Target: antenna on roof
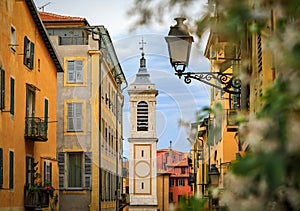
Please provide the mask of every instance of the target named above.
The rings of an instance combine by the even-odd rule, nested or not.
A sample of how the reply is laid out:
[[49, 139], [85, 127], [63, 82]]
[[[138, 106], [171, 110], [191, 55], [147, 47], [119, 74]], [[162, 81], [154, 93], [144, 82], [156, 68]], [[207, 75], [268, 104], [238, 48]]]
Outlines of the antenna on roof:
[[50, 2], [49, 2], [37, 8], [40, 10], [42, 10], [42, 12], [44, 12], [44, 8], [50, 4], [52, 3]]

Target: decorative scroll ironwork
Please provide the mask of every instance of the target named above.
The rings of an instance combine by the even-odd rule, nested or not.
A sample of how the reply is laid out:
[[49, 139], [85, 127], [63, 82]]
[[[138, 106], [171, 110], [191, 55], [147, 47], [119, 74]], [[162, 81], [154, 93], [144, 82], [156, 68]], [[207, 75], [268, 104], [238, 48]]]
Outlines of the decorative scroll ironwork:
[[241, 92], [241, 80], [237, 78], [234, 77], [231, 73], [211, 72], [176, 72], [178, 73], [174, 73], [179, 76], [179, 78], [184, 75], [184, 80], [187, 84], [191, 83], [191, 79], [195, 79], [202, 82], [206, 84], [214, 87], [228, 93], [233, 94], [240, 94]]

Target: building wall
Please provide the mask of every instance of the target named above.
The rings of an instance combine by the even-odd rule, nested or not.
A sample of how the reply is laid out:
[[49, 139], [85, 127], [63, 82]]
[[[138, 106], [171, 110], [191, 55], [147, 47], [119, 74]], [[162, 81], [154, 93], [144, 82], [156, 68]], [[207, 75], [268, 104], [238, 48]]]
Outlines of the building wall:
[[[10, 0], [0, 3], [1, 18], [0, 45], [0, 66], [5, 72], [5, 108], [0, 111], [0, 147], [3, 151], [3, 184], [0, 190], [0, 210], [24, 210], [24, 188], [26, 181], [26, 156], [32, 157], [35, 162], [39, 162], [37, 172], [42, 175], [41, 182], [44, 183], [43, 171], [44, 161], [52, 163], [52, 186], [58, 190], [58, 167], [56, 159], [56, 93], [57, 69], [35, 24], [25, 1], [16, 1]], [[24, 138], [26, 105], [26, 84], [31, 84], [38, 89], [35, 90], [35, 117], [39, 117], [44, 118], [44, 102], [46, 98], [49, 103], [48, 112], [49, 112], [47, 141], [43, 142], [38, 142], [30, 140]], [[34, 45], [34, 65], [32, 69], [27, 68], [23, 63], [24, 51], [24, 38], [26, 35]], [[14, 174], [13, 189], [9, 189], [9, 151], [14, 152]], [[10, 78], [14, 78], [14, 114], [10, 114], [10, 103], [11, 99], [10, 94], [11, 90], [10, 85]], [[11, 27], [15, 28], [16, 36], [15, 46], [10, 46], [11, 42]], [[12, 51], [11, 47], [16, 49]]]
[[157, 191], [158, 209], [161, 211], [165, 211], [169, 210], [169, 174], [167, 173], [161, 173], [163, 174], [158, 173], [157, 178], [157, 185], [158, 191]]
[[[122, 171], [122, 133], [122, 116], [123, 96], [120, 83], [125, 81], [117, 81], [117, 77], [115, 72], [118, 67], [114, 66], [111, 57], [115, 57], [111, 53], [113, 47], [104, 46], [103, 39], [101, 42], [108, 52], [103, 53], [103, 49], [99, 49], [99, 40], [94, 40], [92, 36], [87, 33], [90, 28], [85, 19], [81, 18], [74, 25], [74, 18], [68, 17], [71, 23], [65, 22], [47, 22], [47, 16], [52, 14], [42, 14], [48, 31], [64, 65], [65, 72], [58, 75], [58, 118], [64, 120], [60, 123], [57, 135], [58, 143], [57, 150], [59, 154], [64, 154], [62, 160], [66, 164], [62, 164], [62, 169], [68, 170], [67, 157], [68, 153], [79, 152], [89, 156], [91, 160], [91, 170], [90, 175], [83, 174], [83, 187], [75, 190], [68, 188], [68, 180], [67, 175], [60, 177], [63, 182], [61, 188], [63, 196], [61, 203], [66, 209], [79, 210], [105, 210], [116, 209], [118, 202], [115, 192], [121, 193], [121, 187], [118, 186]], [[71, 132], [67, 131], [68, 118], [67, 105], [72, 102], [83, 104], [82, 112], [82, 131]], [[83, 72], [83, 79], [82, 83], [68, 83], [67, 62], [70, 60], [83, 60], [84, 65]], [[67, 42], [61, 42], [62, 38], [69, 38], [64, 36], [65, 28], [69, 26], [68, 31], [72, 30], [77, 33], [80, 29], [86, 36], [85, 42], [71, 45]], [[72, 203], [75, 197], [74, 193], [83, 196], [76, 198], [79, 203]], [[104, 31], [100, 36], [109, 37], [108, 31]], [[86, 186], [87, 181], [91, 182], [90, 186]], [[100, 30], [106, 30], [103, 26]], [[61, 16], [54, 15], [56, 18]]]

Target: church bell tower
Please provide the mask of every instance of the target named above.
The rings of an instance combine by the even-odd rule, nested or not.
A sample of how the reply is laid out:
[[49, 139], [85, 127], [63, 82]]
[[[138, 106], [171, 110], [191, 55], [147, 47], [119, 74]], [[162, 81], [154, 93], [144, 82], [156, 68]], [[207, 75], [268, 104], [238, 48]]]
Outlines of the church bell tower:
[[[158, 94], [158, 90], [156, 90], [155, 86], [150, 80], [150, 75], [147, 71], [146, 64], [146, 60], [144, 57], [144, 52], [142, 51], [140, 62], [140, 66], [134, 82], [130, 86], [128, 92], [130, 100], [130, 134], [128, 139], [130, 151], [129, 168], [129, 187], [130, 201], [129, 210], [131, 211], [138, 210], [157, 211], [157, 183], [156, 179], [157, 175], [156, 164], [156, 146], [158, 140], [156, 134], [156, 97]], [[142, 39], [142, 46], [145, 44]]]

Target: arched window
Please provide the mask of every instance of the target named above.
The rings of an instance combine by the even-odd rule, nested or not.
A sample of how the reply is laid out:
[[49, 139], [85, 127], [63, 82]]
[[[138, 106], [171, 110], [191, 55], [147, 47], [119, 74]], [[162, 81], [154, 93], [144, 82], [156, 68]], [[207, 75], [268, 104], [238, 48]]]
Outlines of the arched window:
[[148, 131], [148, 104], [144, 101], [142, 101], [138, 103], [137, 108], [137, 131]]

